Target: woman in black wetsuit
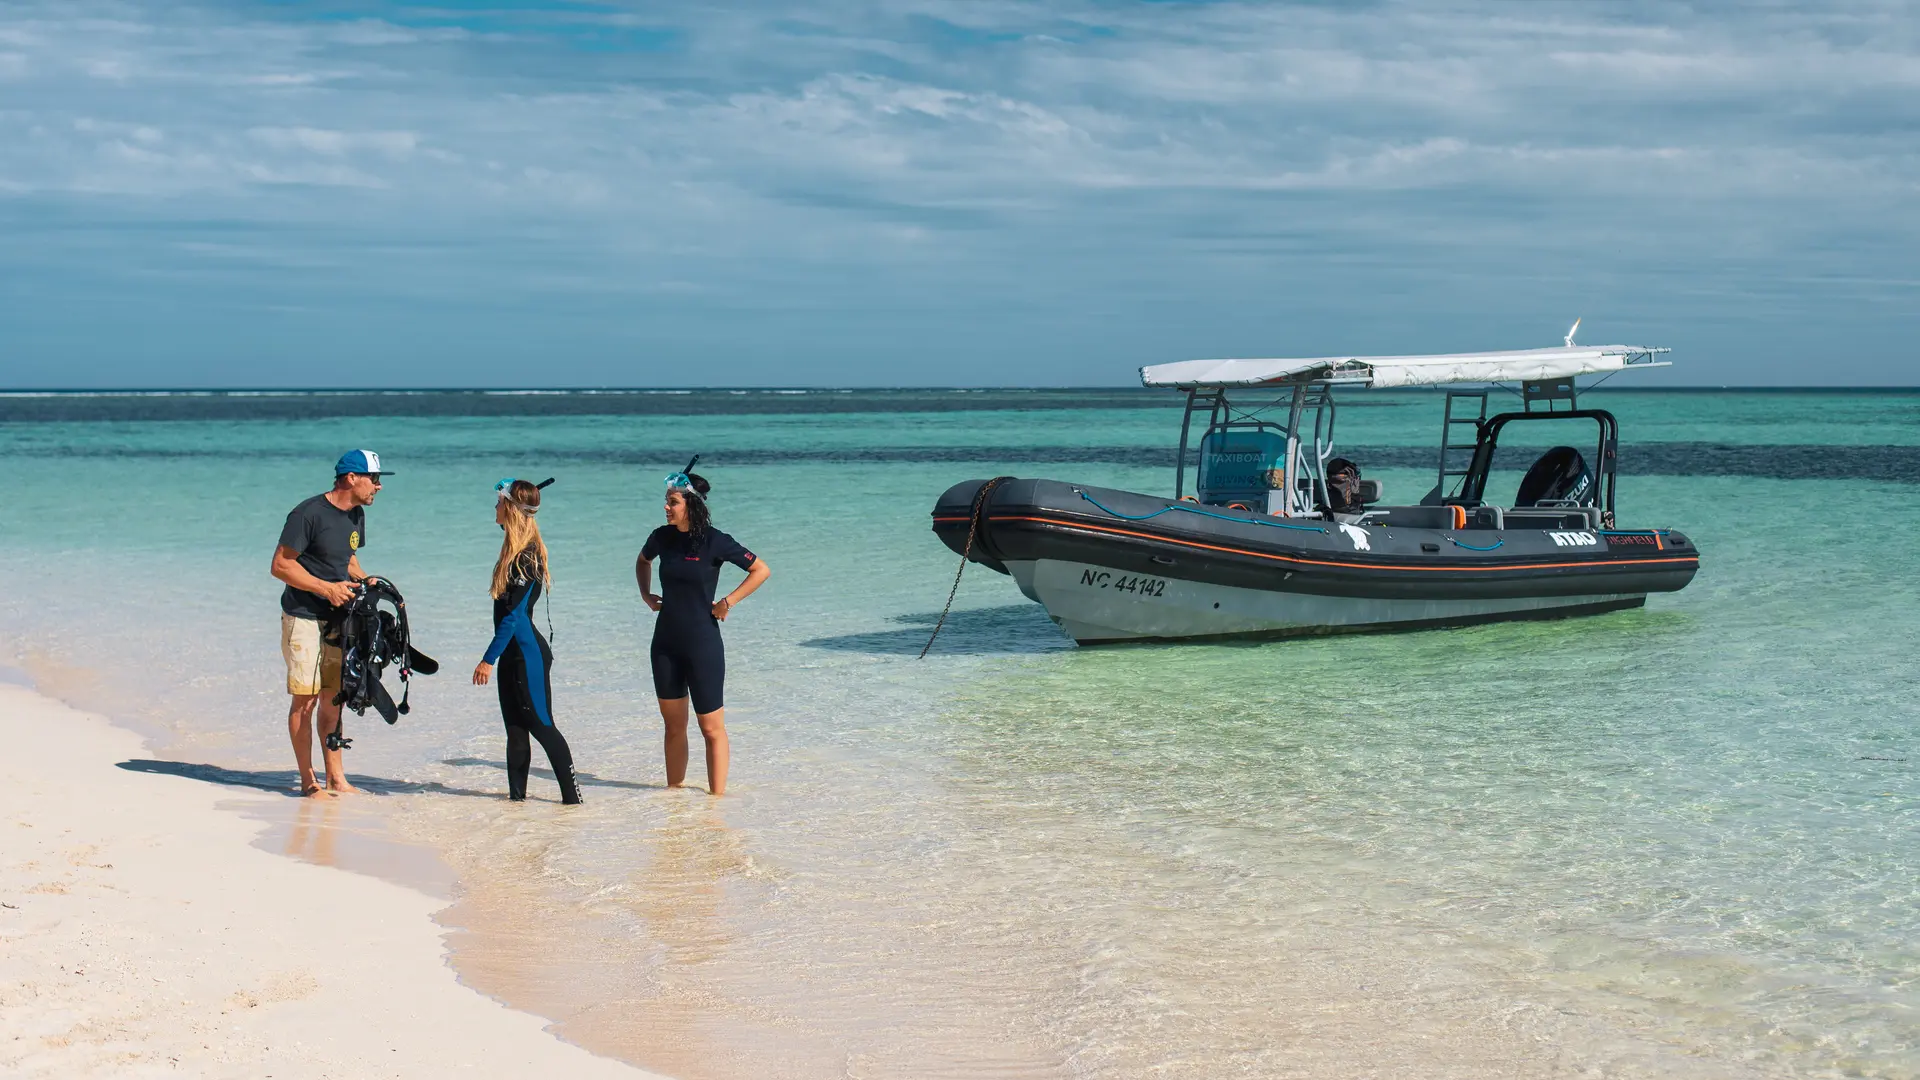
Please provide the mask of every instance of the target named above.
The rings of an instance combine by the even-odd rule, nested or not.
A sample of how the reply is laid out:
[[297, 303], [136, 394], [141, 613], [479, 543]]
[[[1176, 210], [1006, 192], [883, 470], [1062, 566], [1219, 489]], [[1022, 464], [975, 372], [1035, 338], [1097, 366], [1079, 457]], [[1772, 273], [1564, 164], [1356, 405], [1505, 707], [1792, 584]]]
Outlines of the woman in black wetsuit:
[[[719, 627], [733, 606], [753, 592], [771, 575], [765, 563], [727, 534], [712, 528], [705, 496], [710, 488], [704, 477], [679, 472], [668, 478], [665, 505], [667, 523], [649, 535], [636, 561], [636, 578], [644, 601], [657, 615], [650, 653], [655, 688], [665, 728], [664, 749], [668, 787], [683, 786], [688, 764], [687, 718], [689, 697], [704, 739], [710, 793], [724, 795], [729, 761], [729, 744], [724, 722], [725, 653]], [[729, 562], [748, 572], [745, 580], [724, 598], [715, 601], [720, 565]], [[659, 561], [660, 594], [652, 592], [653, 562]]]
[[508, 740], [507, 759], [510, 800], [525, 800], [531, 759], [530, 738], [540, 743], [559, 782], [563, 804], [578, 804], [581, 800], [570, 749], [554, 724], [551, 708], [551, 648], [533, 624], [533, 609], [550, 580], [547, 551], [534, 518], [541, 502], [540, 486], [523, 480], [506, 480], [497, 485], [496, 522], [506, 533], [492, 577], [494, 636], [471, 681], [476, 685], [486, 685], [499, 664], [498, 695]]

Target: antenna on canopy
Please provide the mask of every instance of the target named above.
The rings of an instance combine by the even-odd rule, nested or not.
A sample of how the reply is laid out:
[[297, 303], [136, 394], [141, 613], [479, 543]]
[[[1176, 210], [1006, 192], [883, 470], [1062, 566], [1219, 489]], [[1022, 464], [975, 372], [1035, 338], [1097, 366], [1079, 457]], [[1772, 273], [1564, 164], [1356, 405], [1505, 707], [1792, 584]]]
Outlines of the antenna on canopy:
[[1565, 336], [1564, 343], [1567, 347], [1572, 347], [1574, 344], [1575, 335], [1579, 327], [1581, 319], [1576, 317], [1576, 320]]

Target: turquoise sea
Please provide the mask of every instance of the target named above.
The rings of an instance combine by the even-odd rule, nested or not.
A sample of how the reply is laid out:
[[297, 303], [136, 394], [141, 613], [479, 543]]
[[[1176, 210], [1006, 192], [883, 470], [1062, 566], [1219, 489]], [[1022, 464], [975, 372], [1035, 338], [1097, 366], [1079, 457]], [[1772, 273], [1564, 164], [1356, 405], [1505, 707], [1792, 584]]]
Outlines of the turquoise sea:
[[[0, 524], [0, 657], [49, 691], [143, 726], [186, 776], [271, 788], [291, 783], [270, 552], [287, 509], [325, 486], [341, 450], [370, 446], [398, 473], [370, 510], [365, 565], [406, 592], [419, 644], [444, 662], [397, 727], [349, 716], [349, 767], [395, 836], [440, 850], [460, 879], [455, 966], [474, 984], [553, 1018], [566, 1037], [681, 1077], [1761, 1076], [1920, 1077], [1920, 705], [1920, 393], [1609, 392], [1582, 398], [1622, 418], [1621, 524], [1680, 527], [1704, 553], [1696, 582], [1637, 611], [1562, 622], [1246, 644], [1076, 649], [1004, 578], [972, 566], [931, 657], [917, 661], [958, 562], [928, 531], [933, 498], [955, 481], [1006, 473], [1169, 493], [1178, 401], [1138, 391], [0, 395], [0, 453], [13, 465]], [[660, 789], [659, 729], [645, 663], [650, 618], [633, 590], [632, 558], [659, 516], [660, 479], [698, 452], [714, 487], [715, 521], [769, 561], [774, 578], [726, 623], [734, 768], [729, 798]], [[527, 805], [504, 802], [503, 738], [492, 692], [466, 684], [488, 636], [494, 481], [557, 476], [540, 519], [553, 553], [557, 713], [585, 776], [586, 806], [564, 811], [544, 774]], [[1353, 396], [1340, 416], [1341, 443], [1400, 501], [1427, 490], [1442, 399], [1405, 393]]]

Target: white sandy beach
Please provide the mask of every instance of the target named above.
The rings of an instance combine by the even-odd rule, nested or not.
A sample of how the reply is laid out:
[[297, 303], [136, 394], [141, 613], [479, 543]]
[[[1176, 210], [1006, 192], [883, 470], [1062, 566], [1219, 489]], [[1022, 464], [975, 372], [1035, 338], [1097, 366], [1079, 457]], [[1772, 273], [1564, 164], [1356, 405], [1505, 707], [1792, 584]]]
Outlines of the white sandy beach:
[[245, 811], [273, 812], [295, 800], [276, 794], [115, 767], [145, 757], [139, 736], [15, 686], [0, 685], [0, 836], [0, 1073], [10, 1076], [393, 1077], [563, 1075], [637, 1079], [654, 1075], [588, 1053], [549, 1034], [540, 1018], [512, 1010], [458, 983], [433, 916], [447, 901], [385, 880], [280, 856], [254, 845], [264, 828]]

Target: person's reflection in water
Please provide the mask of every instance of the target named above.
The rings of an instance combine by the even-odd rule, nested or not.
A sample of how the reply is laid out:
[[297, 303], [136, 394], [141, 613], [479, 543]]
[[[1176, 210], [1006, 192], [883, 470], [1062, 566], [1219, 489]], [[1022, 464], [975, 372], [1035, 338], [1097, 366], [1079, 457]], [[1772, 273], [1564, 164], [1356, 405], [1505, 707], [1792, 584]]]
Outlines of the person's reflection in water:
[[646, 920], [650, 935], [665, 949], [670, 964], [692, 967], [721, 957], [734, 938], [735, 931], [720, 914], [727, 880], [743, 876], [750, 866], [739, 835], [728, 828], [714, 809], [675, 798], [647, 848], [653, 854], [650, 863], [634, 878], [636, 913]]
[[337, 866], [336, 849], [337, 829], [341, 812], [340, 804], [331, 800], [319, 800], [306, 799], [300, 801], [296, 809], [296, 818], [289, 831], [284, 853], [311, 863], [330, 867]]

